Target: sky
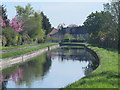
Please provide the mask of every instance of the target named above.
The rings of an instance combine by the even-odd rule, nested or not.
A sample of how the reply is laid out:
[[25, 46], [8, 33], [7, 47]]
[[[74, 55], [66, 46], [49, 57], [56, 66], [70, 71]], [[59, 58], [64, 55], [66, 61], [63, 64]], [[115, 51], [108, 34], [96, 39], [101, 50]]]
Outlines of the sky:
[[24, 7], [29, 3], [30, 3], [32, 7], [33, 7], [35, 11], [43, 11], [48, 18], [49, 18], [50, 22], [51, 23], [53, 27], [57, 27], [59, 24], [64, 23], [66, 26], [71, 24], [82, 25], [83, 23], [86, 19], [88, 15], [92, 12], [100, 11], [103, 10], [103, 4], [109, 1], [105, 0], [103, 2], [97, 1], [99, 2], [91, 1], [93, 2], [88, 1], [80, 2], [74, 2], [74, 0], [72, 0], [72, 2], [69, 1], [65, 2], [57, 2], [53, 1], [49, 2], [48, 1], [44, 2], [40, 1], [42, 2], [34, 1], [30, 2], [26, 1], [26, 2], [8, 1], [3, 1], [2, 4], [6, 5], [7, 12], [9, 20], [10, 19], [11, 19], [16, 15], [16, 11], [15, 6], [19, 5]]

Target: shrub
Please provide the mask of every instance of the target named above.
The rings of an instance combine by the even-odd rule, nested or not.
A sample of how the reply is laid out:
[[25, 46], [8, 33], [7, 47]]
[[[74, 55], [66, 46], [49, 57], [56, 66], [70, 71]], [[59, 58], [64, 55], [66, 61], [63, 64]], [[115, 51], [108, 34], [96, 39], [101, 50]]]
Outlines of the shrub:
[[6, 44], [4, 43], [5, 41], [4, 41], [2, 41], [2, 44], [3, 42], [5, 46], [13, 45], [16, 45], [17, 39], [16, 41], [16, 37], [18, 33], [16, 32], [15, 31], [15, 30], [10, 27], [5, 27], [4, 29], [3, 27], [2, 34], [4, 36], [4, 40], [5, 40], [6, 37], [6, 40]]

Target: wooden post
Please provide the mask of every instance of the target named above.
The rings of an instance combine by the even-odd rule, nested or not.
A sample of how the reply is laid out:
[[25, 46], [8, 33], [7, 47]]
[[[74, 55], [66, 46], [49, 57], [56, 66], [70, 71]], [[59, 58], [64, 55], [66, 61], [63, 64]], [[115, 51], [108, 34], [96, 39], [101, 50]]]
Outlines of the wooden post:
[[50, 48], [48, 45], [48, 50], [49, 52]]
[[22, 56], [22, 63], [23, 61], [23, 54]]

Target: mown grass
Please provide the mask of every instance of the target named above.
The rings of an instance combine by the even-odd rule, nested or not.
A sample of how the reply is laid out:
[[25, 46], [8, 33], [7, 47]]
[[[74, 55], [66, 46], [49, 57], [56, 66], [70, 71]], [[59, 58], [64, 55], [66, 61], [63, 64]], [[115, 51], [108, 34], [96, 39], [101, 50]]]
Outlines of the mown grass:
[[63, 44], [82, 44], [89, 45], [91, 44], [79, 42], [63, 42]]
[[[21, 45], [15, 46], [11, 46], [3, 47], [5, 46], [0, 46], [0, 50], [6, 50], [15, 49], [19, 48], [32, 46], [39, 45], [43, 44], [44, 43], [39, 44], [37, 43], [35, 44], [31, 44]], [[48, 42], [45, 42], [46, 45]]]
[[[98, 68], [94, 71], [85, 77], [77, 81], [72, 84], [67, 86], [66, 88], [118, 88], [119, 84], [118, 86], [118, 80], [120, 77], [118, 70], [118, 52], [116, 51], [109, 51], [105, 49], [91, 46], [88, 47], [95, 51], [98, 55], [100, 60], [100, 64]], [[120, 54], [119, 55], [120, 57]]]
[[49, 43], [45, 44], [47, 43], [43, 44], [38, 47], [26, 49], [21, 50], [17, 51], [10, 52], [4, 53], [0, 55], [0, 58], [5, 58], [14, 57], [28, 53], [30, 53], [30, 52], [38, 50], [49, 46], [57, 45], [57, 43], [51, 43], [47, 44]]
[[25, 47], [37, 45], [40, 45], [38, 44], [26, 44], [28, 45], [24, 45], [14, 46], [7, 46], [9, 47], [0, 46], [0, 50], [7, 50], [20, 48]]
[[84, 48], [84, 46], [60, 46], [63, 48]]

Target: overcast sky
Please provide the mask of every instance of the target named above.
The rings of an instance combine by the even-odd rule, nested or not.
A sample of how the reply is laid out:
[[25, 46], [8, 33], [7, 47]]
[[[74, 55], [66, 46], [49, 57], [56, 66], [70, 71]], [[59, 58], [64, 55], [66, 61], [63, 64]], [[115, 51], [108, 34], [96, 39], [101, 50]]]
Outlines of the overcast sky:
[[[46, 14], [50, 21], [53, 27], [57, 27], [59, 25], [57, 24], [64, 23], [66, 25], [74, 24], [81, 25], [82, 25], [88, 15], [92, 12], [99, 11], [103, 10], [103, 4], [107, 2], [86, 2], [88, 1], [84, 2], [40, 2], [36, 1], [32, 2], [16, 2], [12, 1], [10, 2], [2, 2], [2, 4], [6, 5], [8, 17], [9, 19], [13, 18], [16, 14], [15, 6], [19, 5], [23, 6], [23, 7], [29, 3], [30, 3], [33, 8], [37, 11], [42, 11]], [[73, 1], [75, 0], [71, 0]]]

